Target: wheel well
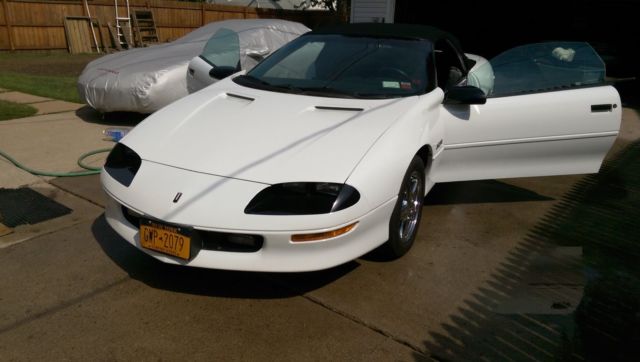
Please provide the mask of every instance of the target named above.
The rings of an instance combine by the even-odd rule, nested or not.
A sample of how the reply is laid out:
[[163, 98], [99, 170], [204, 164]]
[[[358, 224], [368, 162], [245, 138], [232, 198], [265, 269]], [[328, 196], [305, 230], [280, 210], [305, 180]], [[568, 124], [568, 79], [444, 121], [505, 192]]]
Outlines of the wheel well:
[[419, 149], [415, 156], [419, 156], [422, 160], [425, 167], [425, 171], [427, 174], [429, 170], [431, 165], [432, 159], [432, 151], [430, 146], [429, 145], [425, 145]]

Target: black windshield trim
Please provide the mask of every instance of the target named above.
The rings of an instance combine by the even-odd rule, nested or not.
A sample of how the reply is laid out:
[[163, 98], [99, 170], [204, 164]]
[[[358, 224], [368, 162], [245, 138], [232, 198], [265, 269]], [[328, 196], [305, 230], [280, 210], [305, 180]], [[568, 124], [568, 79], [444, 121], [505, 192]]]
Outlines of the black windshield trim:
[[427, 90], [423, 92], [406, 94], [389, 94], [385, 95], [379, 94], [357, 93], [350, 93], [335, 91], [329, 88], [321, 89], [312, 89], [292, 87], [286, 87], [270, 84], [266, 82], [262, 83], [251, 81], [247, 81], [247, 75], [241, 75], [231, 78], [233, 82], [241, 86], [256, 89], [281, 93], [329, 98], [350, 99], [361, 99], [365, 100], [386, 99], [393, 99], [404, 98], [423, 95], [428, 93], [432, 90]]
[[314, 31], [307, 33], [302, 36], [313, 35], [338, 35], [379, 38], [395, 38], [413, 40], [428, 40], [435, 42], [445, 38], [452, 39], [457, 43], [457, 39], [449, 33], [437, 28], [423, 25], [409, 24], [364, 23], [359, 23], [355, 24], [345, 24], [326, 26]]

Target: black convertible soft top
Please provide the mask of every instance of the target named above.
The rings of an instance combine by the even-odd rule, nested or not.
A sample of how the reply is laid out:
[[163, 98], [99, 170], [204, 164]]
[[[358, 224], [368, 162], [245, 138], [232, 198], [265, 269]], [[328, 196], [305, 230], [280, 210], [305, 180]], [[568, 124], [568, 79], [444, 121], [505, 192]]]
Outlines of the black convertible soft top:
[[448, 40], [464, 60], [467, 67], [471, 68], [474, 62], [466, 57], [461, 48], [459, 40], [451, 34], [438, 28], [423, 25], [409, 24], [368, 23], [356, 23], [352, 24], [346, 24], [326, 26], [305, 34], [305, 35], [324, 34], [333, 34], [349, 36], [356, 36], [380, 38], [398, 38], [403, 39], [426, 40], [436, 43], [441, 40]]
[[350, 36], [382, 37], [391, 38], [420, 39], [428, 40], [435, 42], [444, 39], [448, 39], [457, 45], [458, 43], [457, 39], [449, 33], [434, 27], [421, 25], [409, 24], [366, 23], [357, 23], [353, 24], [345, 24], [328, 26], [320, 28], [307, 34], [340, 34]]

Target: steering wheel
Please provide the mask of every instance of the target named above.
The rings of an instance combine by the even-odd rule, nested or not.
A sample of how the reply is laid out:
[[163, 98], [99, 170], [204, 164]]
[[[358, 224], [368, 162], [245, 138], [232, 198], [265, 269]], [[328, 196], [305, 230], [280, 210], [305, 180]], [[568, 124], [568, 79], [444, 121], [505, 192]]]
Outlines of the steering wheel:
[[382, 75], [386, 74], [389, 75], [393, 75], [401, 77], [404, 81], [410, 82], [413, 80], [412, 79], [407, 73], [400, 69], [392, 67], [380, 67], [376, 73]]

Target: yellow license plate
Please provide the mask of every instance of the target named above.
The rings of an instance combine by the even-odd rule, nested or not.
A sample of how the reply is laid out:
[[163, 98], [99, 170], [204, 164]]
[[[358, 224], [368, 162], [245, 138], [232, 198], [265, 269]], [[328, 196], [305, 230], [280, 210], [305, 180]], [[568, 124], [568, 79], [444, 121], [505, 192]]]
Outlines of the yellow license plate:
[[191, 238], [182, 228], [168, 225], [148, 220], [140, 220], [140, 242], [142, 247], [187, 260], [189, 259], [190, 255]]

